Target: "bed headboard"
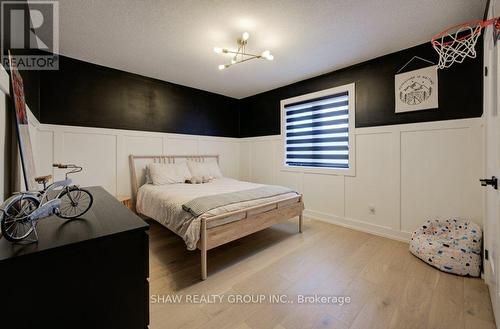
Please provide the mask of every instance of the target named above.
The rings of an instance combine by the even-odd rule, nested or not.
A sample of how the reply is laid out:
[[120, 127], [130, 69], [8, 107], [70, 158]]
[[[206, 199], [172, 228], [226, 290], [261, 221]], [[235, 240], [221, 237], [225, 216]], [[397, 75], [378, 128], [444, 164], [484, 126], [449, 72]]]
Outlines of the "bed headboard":
[[146, 168], [149, 163], [172, 163], [185, 162], [188, 160], [200, 162], [204, 162], [208, 160], [215, 160], [219, 163], [219, 155], [129, 155], [129, 162], [131, 174], [132, 200], [135, 209], [136, 196], [140, 187], [145, 184], [146, 180], [145, 178]]

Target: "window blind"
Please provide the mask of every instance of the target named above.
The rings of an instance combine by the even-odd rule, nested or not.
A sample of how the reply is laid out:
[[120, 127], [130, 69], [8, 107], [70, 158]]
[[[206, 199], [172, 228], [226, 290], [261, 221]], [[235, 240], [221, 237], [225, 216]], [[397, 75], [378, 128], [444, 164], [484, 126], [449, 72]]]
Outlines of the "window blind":
[[288, 166], [329, 168], [349, 168], [349, 96], [347, 91], [341, 93], [294, 103], [286, 104], [284, 108], [286, 121], [285, 126], [286, 155], [285, 162]]

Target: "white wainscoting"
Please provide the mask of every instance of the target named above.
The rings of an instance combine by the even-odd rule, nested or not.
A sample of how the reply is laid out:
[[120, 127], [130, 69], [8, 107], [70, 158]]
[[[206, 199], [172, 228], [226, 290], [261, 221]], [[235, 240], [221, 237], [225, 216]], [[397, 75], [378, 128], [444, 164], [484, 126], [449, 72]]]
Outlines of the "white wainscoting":
[[240, 175], [242, 179], [262, 183], [285, 185], [296, 189], [305, 195], [306, 216], [405, 241], [416, 227], [428, 218], [458, 216], [468, 218], [482, 224], [483, 212], [483, 191], [478, 181], [484, 174], [483, 137], [483, 118], [469, 119], [375, 127], [355, 129], [356, 157], [356, 176], [328, 175], [282, 171], [281, 163], [283, 151], [280, 136], [241, 138], [240, 163]]
[[82, 127], [44, 124], [39, 123], [33, 115], [29, 112], [30, 129], [38, 175], [52, 174], [57, 179], [63, 178], [64, 170], [53, 169], [51, 165], [55, 162], [80, 164], [84, 168], [83, 172], [72, 176], [77, 184], [84, 186], [100, 185], [113, 195], [131, 195], [130, 174], [128, 156], [132, 154], [140, 155], [181, 154], [219, 154], [221, 170], [226, 176], [238, 179], [240, 167], [240, 144], [239, 139], [233, 138], [202, 136], [136, 131]]

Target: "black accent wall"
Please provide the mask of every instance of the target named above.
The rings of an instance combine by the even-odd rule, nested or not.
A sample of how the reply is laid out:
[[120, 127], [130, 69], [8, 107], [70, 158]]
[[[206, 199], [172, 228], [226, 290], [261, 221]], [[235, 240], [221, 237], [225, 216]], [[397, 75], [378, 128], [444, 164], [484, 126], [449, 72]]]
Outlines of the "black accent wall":
[[[247, 137], [280, 134], [280, 100], [355, 82], [356, 86], [356, 127], [364, 127], [444, 120], [477, 117], [482, 116], [483, 106], [483, 67], [482, 40], [476, 45], [477, 59], [466, 59], [463, 64], [454, 64], [451, 68], [439, 70], [439, 108], [435, 109], [395, 114], [394, 74], [408, 61], [414, 56], [419, 56], [437, 63], [438, 57], [431, 44], [427, 43], [384, 56], [310, 79], [305, 80], [240, 100], [240, 137]], [[427, 67], [428, 63], [415, 60], [402, 72]]]
[[229, 97], [150, 78], [61, 56], [58, 71], [40, 71], [40, 114], [39, 118], [42, 123], [149, 131], [219, 136], [238, 137], [239, 117], [238, 100]]
[[[25, 82], [27, 103], [42, 123], [108, 128], [232, 137], [247, 137], [280, 134], [280, 100], [354, 82], [356, 86], [356, 127], [364, 127], [476, 117], [482, 116], [483, 85], [482, 40], [476, 45], [477, 59], [467, 59], [463, 64], [455, 64], [449, 69], [439, 70], [439, 109], [395, 114], [394, 76], [399, 69], [415, 55], [437, 62], [437, 55], [430, 42], [329, 73], [239, 100], [208, 92], [113, 69], [61, 56], [58, 71], [22, 72]], [[426, 67], [427, 63], [415, 60], [404, 71]]]
[[29, 108], [36, 117], [40, 120], [40, 94], [39, 96], [40, 90], [40, 71], [24, 70], [19, 71], [23, 80], [25, 96], [25, 100]]

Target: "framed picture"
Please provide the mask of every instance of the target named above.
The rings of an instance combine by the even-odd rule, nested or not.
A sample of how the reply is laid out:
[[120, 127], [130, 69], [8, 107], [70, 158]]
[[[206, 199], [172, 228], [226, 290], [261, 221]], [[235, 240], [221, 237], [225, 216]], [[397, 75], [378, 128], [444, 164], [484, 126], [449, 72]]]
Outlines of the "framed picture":
[[13, 97], [15, 107], [17, 135], [19, 144], [21, 161], [25, 187], [28, 190], [36, 190], [38, 186], [35, 181], [36, 173], [32, 147], [30, 138], [28, 118], [26, 110], [24, 90], [23, 81], [21, 76], [18, 71], [15, 63], [12, 59], [10, 52], [9, 53], [9, 60]]
[[417, 70], [407, 72], [395, 75], [395, 112], [398, 113], [438, 108], [438, 78], [437, 65], [432, 66]]

